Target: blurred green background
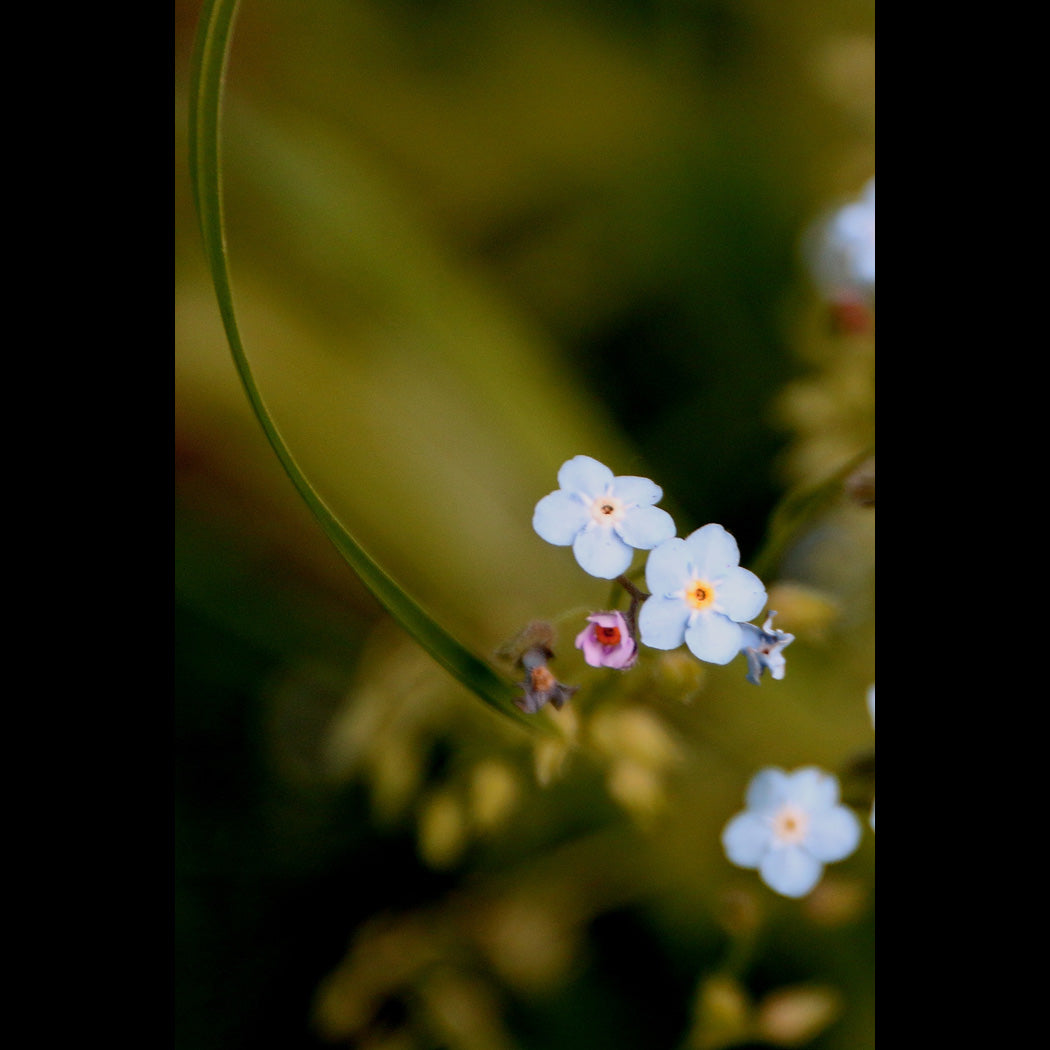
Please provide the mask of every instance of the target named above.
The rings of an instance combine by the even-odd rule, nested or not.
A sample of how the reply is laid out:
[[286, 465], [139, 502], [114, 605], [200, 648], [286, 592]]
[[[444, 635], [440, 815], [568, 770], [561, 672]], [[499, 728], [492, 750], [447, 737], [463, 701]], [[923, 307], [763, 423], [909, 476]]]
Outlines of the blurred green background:
[[541, 741], [498, 718], [420, 653], [366, 593], [315, 524], [267, 445], [234, 371], [201, 249], [186, 171], [189, 60], [200, 4], [175, 2], [175, 1035], [179, 1050], [244, 1047], [507, 1050], [803, 1045], [858, 1050], [874, 1045], [874, 835], [804, 902], [783, 901], [723, 858], [718, 836], [760, 766], [816, 764], [840, 774], [862, 816], [871, 798], [863, 771], [875, 740], [863, 696], [874, 679], [874, 510], [841, 498], [810, 526], [766, 582], [782, 628], [796, 634], [784, 682], [744, 683], [742, 660], [720, 669], [650, 652], [629, 675], [587, 669], [571, 644], [586, 612], [608, 606], [609, 588], [531, 532], [531, 512], [565, 460], [580, 452], [660, 483], [681, 535], [714, 520], [738, 537], [745, 565], [761, 548], [771, 513], [788, 489], [818, 482], [874, 440], [874, 331], [837, 331], [810, 283], [799, 249], [806, 226], [874, 173], [874, 0], [561, 0], [551, 3], [456, 0], [243, 0], [233, 38], [223, 111], [224, 198], [233, 289], [246, 350], [271, 412], [308, 477], [364, 546], [453, 633], [485, 659], [533, 618], [556, 624], [558, 676], [582, 688]]

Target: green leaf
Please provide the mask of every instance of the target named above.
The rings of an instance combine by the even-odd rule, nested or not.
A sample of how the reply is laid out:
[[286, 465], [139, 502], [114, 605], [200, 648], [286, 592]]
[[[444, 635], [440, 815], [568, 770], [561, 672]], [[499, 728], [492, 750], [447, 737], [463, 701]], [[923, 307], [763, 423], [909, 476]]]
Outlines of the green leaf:
[[815, 485], [801, 486], [786, 494], [774, 512], [767, 530], [767, 541], [748, 567], [762, 579], [772, 575], [789, 545], [797, 538], [804, 528], [841, 496], [845, 480], [874, 453], [872, 449], [865, 449], [848, 460], [830, 476]]
[[335, 547], [382, 606], [446, 670], [492, 708], [532, 729], [548, 728], [544, 722], [526, 717], [514, 704], [517, 689], [453, 637], [380, 567], [341, 523], [306, 478], [276, 426], [257, 385], [244, 349], [236, 318], [230, 280], [223, 219], [220, 144], [222, 96], [228, 56], [239, 0], [204, 0], [192, 61], [189, 124], [189, 162], [193, 195], [206, 257], [229, 346], [240, 378], [254, 412], [281, 465]]

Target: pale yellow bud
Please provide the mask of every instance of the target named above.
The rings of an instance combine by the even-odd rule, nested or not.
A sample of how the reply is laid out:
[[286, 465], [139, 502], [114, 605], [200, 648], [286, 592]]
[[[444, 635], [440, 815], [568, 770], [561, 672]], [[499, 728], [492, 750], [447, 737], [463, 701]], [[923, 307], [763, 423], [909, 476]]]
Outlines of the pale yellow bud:
[[480, 916], [478, 939], [493, 965], [507, 982], [527, 993], [539, 993], [554, 987], [564, 978], [578, 949], [578, 936], [567, 909], [537, 895], [523, 894], [497, 901]]
[[839, 1016], [841, 1009], [841, 999], [835, 989], [825, 986], [799, 986], [776, 990], [765, 997], [758, 1006], [755, 1023], [756, 1033], [762, 1038], [781, 1046], [801, 1046], [813, 1039]]
[[459, 859], [467, 842], [467, 822], [460, 802], [447, 791], [442, 790], [421, 801], [418, 825], [418, 847], [424, 861], [433, 868], [440, 869], [448, 868]]
[[429, 971], [416, 990], [422, 1001], [429, 1020], [444, 1036], [443, 1043], [461, 1050], [512, 1050], [512, 1044], [503, 1026], [498, 1005], [489, 989], [477, 980], [469, 979], [445, 967]]
[[315, 998], [313, 1013], [314, 1025], [326, 1041], [343, 1040], [363, 1034], [375, 1012], [377, 1005], [393, 990], [404, 986], [420, 970], [432, 965], [443, 953], [443, 946], [434, 936], [433, 927], [416, 917], [396, 918], [385, 916], [371, 919], [359, 929], [350, 952], [320, 985]]
[[534, 753], [535, 773], [537, 781], [541, 786], [547, 786], [563, 774], [571, 748], [570, 744], [565, 739], [545, 738], [535, 742]]
[[545, 708], [548, 717], [558, 728], [567, 741], [574, 742], [578, 739], [580, 722], [576, 708], [570, 704], [556, 710], [552, 705]]
[[828, 629], [840, 615], [840, 608], [832, 597], [816, 589], [797, 582], [779, 581], [768, 588], [767, 608], [777, 610], [777, 626], [799, 638], [818, 640], [823, 637]]
[[606, 783], [610, 796], [636, 817], [649, 818], [664, 808], [667, 798], [662, 779], [653, 769], [624, 758], [614, 763], [607, 774]]
[[409, 746], [411, 742], [391, 737], [368, 756], [369, 774], [369, 784], [374, 818], [381, 824], [388, 824], [399, 818], [408, 808], [419, 789], [422, 775], [420, 758], [421, 750]]
[[475, 825], [483, 831], [488, 831], [500, 825], [517, 805], [521, 792], [521, 787], [516, 772], [505, 763], [495, 759], [488, 759], [478, 764], [472, 771], [470, 782], [470, 806]]
[[659, 696], [683, 703], [691, 703], [701, 691], [705, 678], [705, 671], [702, 663], [688, 651], [681, 649], [661, 653], [654, 663], [652, 673], [653, 686]]
[[691, 1046], [699, 1050], [714, 1050], [743, 1040], [748, 1034], [750, 1022], [751, 1004], [746, 992], [735, 979], [722, 975], [714, 975], [704, 979], [699, 987], [694, 1008], [694, 1024], [690, 1039]]
[[866, 886], [859, 880], [828, 874], [819, 883], [803, 903], [803, 907], [808, 917], [821, 925], [832, 926], [841, 925], [855, 920], [868, 902], [868, 894]]
[[595, 746], [610, 758], [630, 760], [636, 764], [658, 771], [664, 769], [679, 758], [679, 748], [658, 716], [650, 710], [639, 706], [631, 706], [618, 709], [602, 710], [593, 717], [588, 726], [589, 737]]

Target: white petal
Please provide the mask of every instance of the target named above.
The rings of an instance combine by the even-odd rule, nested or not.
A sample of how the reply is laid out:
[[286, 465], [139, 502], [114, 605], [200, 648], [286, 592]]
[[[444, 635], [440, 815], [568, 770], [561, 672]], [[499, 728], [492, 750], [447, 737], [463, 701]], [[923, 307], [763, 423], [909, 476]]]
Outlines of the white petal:
[[617, 476], [613, 482], [613, 494], [625, 503], [642, 507], [652, 506], [662, 498], [663, 492], [660, 486], [646, 478], [634, 476]]
[[723, 830], [722, 843], [728, 859], [735, 864], [747, 868], [757, 868], [763, 856], [771, 846], [771, 835], [768, 823], [757, 815], [749, 812], [743, 812], [732, 818]]
[[636, 549], [651, 550], [666, 540], [673, 537], [675, 532], [675, 524], [668, 512], [653, 506], [629, 508], [620, 523], [616, 526], [616, 530], [625, 542]]
[[613, 472], [606, 466], [586, 455], [578, 455], [563, 464], [558, 473], [559, 486], [565, 491], [580, 493], [592, 499], [604, 493], [614, 480]]
[[589, 520], [588, 508], [578, 499], [566, 492], [558, 490], [542, 498], [535, 507], [533, 518], [533, 528], [542, 539], [554, 545], [563, 546], [571, 544], [576, 536]]
[[683, 643], [688, 614], [688, 609], [683, 601], [655, 595], [646, 600], [642, 605], [638, 617], [638, 624], [641, 640], [643, 644], [656, 649], [667, 650], [678, 648]]
[[837, 778], [833, 775], [813, 766], [807, 766], [794, 771], [790, 776], [789, 794], [791, 801], [809, 812], [819, 812], [835, 806], [839, 800], [839, 786]]
[[717, 583], [717, 600], [719, 609], [732, 619], [738, 621], [750, 620], [759, 614], [765, 606], [767, 596], [766, 591], [761, 581], [755, 574], [744, 568], [736, 567], [728, 571]]
[[727, 569], [739, 566], [739, 548], [734, 538], [721, 525], [712, 523], [695, 530], [686, 540], [691, 561], [698, 576], [711, 580], [723, 575]]
[[806, 851], [798, 847], [787, 847], [769, 851], [762, 859], [759, 870], [762, 878], [775, 891], [789, 897], [802, 897], [815, 887], [823, 874], [823, 865]]
[[742, 634], [742, 646], [748, 646], [753, 648], [757, 648], [762, 644], [764, 635], [758, 627], [753, 624], [745, 622], [739, 624]]
[[699, 659], [716, 664], [727, 664], [740, 652], [742, 641], [742, 633], [738, 624], [722, 614], [711, 612], [701, 612], [685, 632], [685, 640], [688, 647]]
[[685, 540], [676, 536], [666, 540], [653, 550], [648, 559], [645, 574], [647, 587], [654, 596], [664, 597], [683, 588], [689, 581], [689, 556]]
[[861, 825], [855, 814], [844, 806], [836, 806], [831, 810], [811, 815], [811, 821], [805, 844], [806, 849], [818, 860], [827, 863], [841, 860], [854, 852], [859, 844], [861, 835]]
[[746, 794], [746, 804], [748, 809], [758, 812], [766, 813], [777, 810], [787, 798], [790, 784], [790, 776], [782, 769], [775, 767], [767, 767], [756, 774], [749, 783]]
[[626, 572], [632, 560], [633, 550], [622, 541], [611, 527], [593, 526], [584, 529], [577, 534], [573, 542], [573, 548], [578, 564], [590, 575], [604, 579], [612, 579]]

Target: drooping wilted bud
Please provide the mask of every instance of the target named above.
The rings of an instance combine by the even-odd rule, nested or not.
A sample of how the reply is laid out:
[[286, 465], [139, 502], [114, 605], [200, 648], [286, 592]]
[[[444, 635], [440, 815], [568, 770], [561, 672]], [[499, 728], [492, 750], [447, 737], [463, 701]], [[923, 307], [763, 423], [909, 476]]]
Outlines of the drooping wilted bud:
[[761, 627], [749, 623], [741, 625], [742, 635], [741, 651], [745, 654], [748, 666], [747, 680], [755, 685], [759, 685], [763, 674], [768, 670], [774, 680], [779, 680], [784, 677], [786, 663], [782, 650], [795, 640], [793, 635], [775, 628], [772, 622], [777, 613], [771, 610]]
[[545, 621], [536, 620], [529, 623], [516, 636], [497, 649], [496, 656], [524, 669], [526, 678], [520, 683], [524, 690], [524, 695], [515, 700], [515, 705], [528, 714], [536, 713], [549, 702], [558, 710], [580, 687], [564, 685], [558, 681], [547, 665], [553, 657], [554, 628]]
[[503, 644], [495, 653], [497, 657], [516, 666], [521, 666], [525, 653], [531, 650], [539, 650], [545, 653], [547, 660], [553, 657], [552, 647], [554, 639], [554, 630], [550, 623], [539, 620], [530, 622], [515, 636]]
[[577, 692], [579, 687], [565, 685], [559, 682], [547, 665], [547, 661], [554, 655], [543, 645], [526, 650], [519, 661], [527, 674], [522, 684], [525, 694], [515, 701], [518, 707], [529, 714], [536, 713], [549, 701], [557, 710]]

